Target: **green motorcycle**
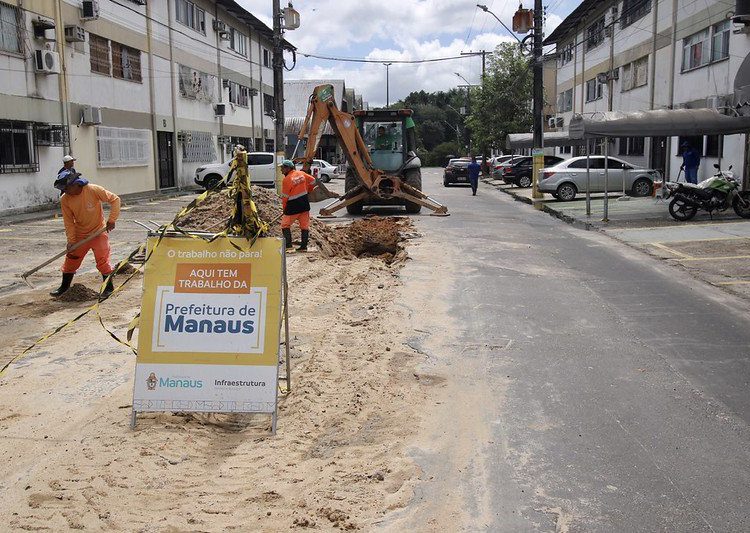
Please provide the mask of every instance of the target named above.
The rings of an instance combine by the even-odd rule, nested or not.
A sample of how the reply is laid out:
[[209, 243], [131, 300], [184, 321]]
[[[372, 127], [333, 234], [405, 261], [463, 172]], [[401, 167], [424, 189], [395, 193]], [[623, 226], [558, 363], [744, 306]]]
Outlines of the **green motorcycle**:
[[707, 211], [711, 217], [714, 212], [722, 212], [732, 206], [736, 214], [743, 218], [750, 218], [750, 191], [740, 191], [740, 184], [731, 172], [732, 166], [723, 172], [718, 164], [713, 164], [717, 171], [715, 175], [697, 184], [675, 182], [666, 184], [669, 194], [672, 199], [669, 205], [670, 216], [679, 221], [688, 221], [696, 215], [699, 209]]

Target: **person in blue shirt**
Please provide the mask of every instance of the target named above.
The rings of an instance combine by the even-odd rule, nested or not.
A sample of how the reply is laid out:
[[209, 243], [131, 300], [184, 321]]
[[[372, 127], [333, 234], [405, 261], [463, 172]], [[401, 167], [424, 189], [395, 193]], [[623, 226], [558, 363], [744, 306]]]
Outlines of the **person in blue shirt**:
[[682, 169], [684, 169], [686, 181], [689, 183], [696, 184], [698, 183], [697, 176], [698, 170], [700, 163], [701, 155], [699, 151], [694, 148], [688, 143], [684, 142], [681, 146], [683, 149], [683, 160]]
[[476, 157], [472, 156], [472, 160], [467, 167], [469, 180], [471, 185], [472, 191], [472, 195], [476, 196], [478, 185], [479, 175], [481, 171], [481, 165], [477, 162]]

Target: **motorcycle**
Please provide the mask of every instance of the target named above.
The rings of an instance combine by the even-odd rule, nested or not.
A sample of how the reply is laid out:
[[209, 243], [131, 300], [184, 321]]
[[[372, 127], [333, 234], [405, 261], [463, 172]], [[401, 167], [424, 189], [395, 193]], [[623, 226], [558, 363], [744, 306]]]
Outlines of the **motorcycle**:
[[697, 184], [672, 182], [666, 184], [669, 194], [672, 199], [669, 205], [669, 214], [678, 221], [688, 221], [696, 215], [699, 209], [706, 210], [711, 217], [714, 212], [723, 212], [731, 206], [737, 215], [743, 218], [750, 218], [750, 191], [740, 191], [740, 184], [731, 172], [732, 166], [723, 171], [718, 164], [713, 164], [717, 171], [715, 175]]

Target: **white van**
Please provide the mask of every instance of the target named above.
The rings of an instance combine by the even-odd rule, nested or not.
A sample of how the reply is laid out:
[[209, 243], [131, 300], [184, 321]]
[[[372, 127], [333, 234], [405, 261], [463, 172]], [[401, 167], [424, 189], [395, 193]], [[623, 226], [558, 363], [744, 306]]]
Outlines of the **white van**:
[[[275, 186], [276, 166], [281, 163], [282, 159], [275, 163], [276, 155], [270, 152], [250, 152], [248, 155], [248, 168], [250, 175], [250, 180], [252, 184], [272, 187]], [[196, 169], [194, 182], [205, 189], [212, 189], [229, 171], [231, 159], [224, 163], [215, 163], [202, 166]]]

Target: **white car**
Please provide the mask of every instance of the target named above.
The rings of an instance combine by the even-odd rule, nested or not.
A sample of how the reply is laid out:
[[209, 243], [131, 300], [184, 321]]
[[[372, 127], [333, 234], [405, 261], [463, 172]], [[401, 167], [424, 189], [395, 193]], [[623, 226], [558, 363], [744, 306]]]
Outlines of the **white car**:
[[[337, 167], [324, 160], [314, 159], [311, 165], [311, 174], [319, 178], [324, 183], [330, 182], [332, 179], [340, 177], [337, 171]], [[296, 168], [301, 169], [303, 165], [297, 164]], [[315, 170], [317, 167], [317, 173]]]
[[[270, 152], [250, 152], [248, 155], [248, 168], [250, 175], [251, 184], [267, 186], [274, 186], [276, 175], [276, 165], [282, 161], [274, 162], [276, 158], [275, 154]], [[228, 174], [231, 159], [224, 163], [215, 163], [202, 166], [196, 169], [195, 179], [195, 183], [207, 189], [213, 188]], [[229, 180], [231, 183], [231, 176]]]

